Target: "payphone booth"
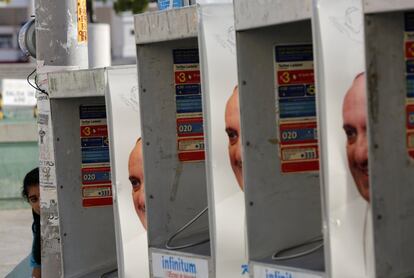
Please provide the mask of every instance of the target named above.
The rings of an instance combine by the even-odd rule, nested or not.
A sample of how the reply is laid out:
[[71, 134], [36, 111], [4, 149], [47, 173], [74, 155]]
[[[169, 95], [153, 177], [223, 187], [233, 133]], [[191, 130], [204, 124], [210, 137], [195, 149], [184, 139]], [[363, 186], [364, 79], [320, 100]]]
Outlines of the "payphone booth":
[[195, 6], [158, 12], [135, 15], [135, 29], [137, 49], [138, 73], [142, 128], [142, 142], [143, 148], [146, 203], [145, 208], [147, 219], [150, 271], [151, 277], [171, 277], [175, 275], [186, 275], [190, 277], [213, 277], [214, 273], [211, 257], [205, 161], [202, 101], [202, 92], [200, 84], [200, 76], [197, 31], [197, 14]]
[[240, 118], [238, 90], [234, 21], [234, 15], [232, 1], [213, 1], [214, 3], [204, 3], [209, 1], [198, 1], [200, 62], [202, 79], [203, 104], [205, 117], [207, 178], [209, 191], [209, 203], [212, 228], [210, 232], [213, 243], [213, 259], [215, 263], [216, 277], [248, 277], [247, 252], [245, 218], [245, 211], [242, 174], [242, 155], [240, 131]]
[[414, 4], [402, 1], [321, 1], [315, 1], [315, 23], [318, 64], [318, 84], [321, 132], [323, 177], [325, 185], [326, 223], [329, 236], [328, 247], [330, 255], [330, 276], [335, 277], [411, 277], [414, 273], [412, 262], [414, 245], [412, 206], [414, 196], [412, 186], [413, 170], [411, 145], [411, 108], [410, 80], [412, 72], [413, 16]]
[[[135, 277], [136, 273], [140, 273], [140, 277], [148, 277], [146, 233], [134, 208], [131, 185], [129, 179], [128, 166], [130, 153], [140, 135], [139, 108], [136, 66], [123, 66], [98, 69], [52, 73], [48, 74], [51, 122], [56, 174], [57, 194], [57, 216], [55, 225], [49, 221], [46, 225], [51, 228], [58, 226], [58, 236], [61, 244], [54, 248], [60, 248], [62, 276], [67, 277], [118, 277]], [[49, 245], [45, 250], [46, 259], [51, 253]], [[40, 178], [47, 179], [46, 171], [42, 173]], [[43, 267], [50, 270], [47, 259]], [[42, 213], [48, 214], [49, 210], [42, 208]], [[40, 130], [44, 129], [44, 125], [40, 125]], [[49, 196], [42, 196], [43, 201]]]
[[107, 125], [106, 121], [105, 92], [106, 87], [104, 69], [75, 71], [48, 74], [51, 124], [54, 153], [54, 162], [57, 193], [57, 205], [62, 267], [62, 277], [112, 277], [111, 273], [116, 272], [117, 266], [114, 221], [112, 202], [112, 195]]
[[305, 0], [284, 1], [260, 0], [239, 0], [234, 2], [238, 68], [241, 120], [241, 130], [243, 146], [243, 169], [248, 241], [249, 269], [251, 277], [325, 277], [325, 266], [322, 224], [322, 201], [320, 187], [317, 121], [314, 76], [314, 54], [311, 19], [312, 13], [312, 2]]

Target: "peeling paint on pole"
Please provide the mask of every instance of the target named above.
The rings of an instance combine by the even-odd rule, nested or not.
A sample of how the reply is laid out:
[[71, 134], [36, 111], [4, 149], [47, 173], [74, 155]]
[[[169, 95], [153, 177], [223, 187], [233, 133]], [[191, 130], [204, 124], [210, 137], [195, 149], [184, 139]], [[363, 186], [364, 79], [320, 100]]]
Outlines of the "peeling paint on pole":
[[[87, 29], [86, 0], [35, 0], [36, 32], [37, 80], [40, 88], [48, 92], [48, 84], [47, 73], [57, 71], [84, 69], [88, 67]], [[57, 187], [54, 151], [54, 138], [52, 130], [52, 114], [50, 108], [50, 100], [48, 94], [38, 93], [39, 119], [38, 125], [39, 135], [39, 145], [40, 155], [39, 160], [41, 176], [40, 181], [41, 221], [42, 255], [42, 278], [48, 278], [62, 277], [64, 272], [61, 245], [60, 221], [58, 211]]]

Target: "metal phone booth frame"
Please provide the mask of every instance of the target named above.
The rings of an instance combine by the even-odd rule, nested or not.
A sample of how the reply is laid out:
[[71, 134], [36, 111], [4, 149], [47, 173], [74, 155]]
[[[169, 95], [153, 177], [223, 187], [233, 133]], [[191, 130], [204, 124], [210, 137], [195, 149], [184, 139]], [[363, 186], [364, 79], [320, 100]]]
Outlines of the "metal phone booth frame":
[[[208, 277], [213, 274], [209, 236], [209, 222], [207, 210], [207, 192], [206, 171], [204, 159], [204, 142], [202, 126], [201, 101], [199, 82], [197, 14], [196, 6], [135, 15], [135, 29], [137, 49], [137, 58], [140, 104], [142, 126], [145, 186], [149, 252], [151, 277], [165, 277], [170, 273], [200, 275], [196, 277]], [[182, 89], [181, 84], [187, 85], [189, 79], [193, 85]], [[187, 266], [187, 270], [177, 264]]]
[[[106, 136], [105, 101], [106, 80], [105, 69], [95, 69], [52, 73], [48, 74], [50, 104], [55, 160], [60, 237], [62, 260], [63, 277], [110, 277], [117, 267], [114, 221], [110, 181], [103, 186], [94, 185], [95, 178], [94, 174], [98, 175], [99, 161], [106, 160], [109, 164], [109, 151], [104, 140]], [[101, 138], [95, 139], [87, 138], [85, 131], [86, 125], [82, 124], [82, 114], [89, 121], [99, 121], [102, 125], [89, 126], [90, 134]], [[96, 148], [87, 154], [83, 147], [96, 144]], [[101, 172], [102, 180], [107, 180], [109, 176]], [[97, 108], [100, 112], [83, 112]]]
[[213, 247], [212, 251], [216, 277], [248, 277], [246, 230], [244, 193], [241, 179], [241, 172], [234, 171], [234, 165], [241, 161], [242, 152], [238, 120], [240, 111], [230, 107], [237, 107], [238, 98], [236, 94], [238, 82], [237, 77], [237, 66], [234, 23], [234, 11], [232, 1], [222, 0], [208, 1], [198, 1], [200, 62], [202, 78], [203, 103], [205, 119], [206, 143], [206, 164], [208, 176], [209, 202], [211, 227], [210, 232]]
[[371, 202], [373, 222], [376, 277], [386, 278], [397, 277], [410, 277], [414, 275], [414, 266], [412, 262], [414, 255], [414, 189], [413, 185], [414, 175], [413, 155], [412, 151], [413, 143], [412, 131], [413, 127], [413, 98], [414, 94], [412, 84], [413, 77], [414, 35], [414, 3], [410, 1], [384, 1], [364, 0], [365, 26], [365, 44], [367, 72], [368, 123], [370, 128], [369, 139], [369, 172], [371, 188]]
[[[295, 95], [292, 88], [282, 91], [279, 78], [283, 77], [284, 70], [293, 71], [296, 64], [300, 70], [307, 68], [302, 72], [297, 72], [302, 89], [313, 83], [312, 32], [312, 2], [307, 0], [276, 1], [271, 0], [240, 0], [234, 1], [240, 101], [242, 138], [243, 144], [243, 173], [245, 184], [245, 193], [249, 266], [249, 272], [252, 277], [302, 277], [324, 277], [325, 273], [324, 254], [322, 245], [322, 217], [320, 184], [317, 160], [300, 162], [302, 158], [318, 158], [316, 117], [309, 123], [299, 121], [299, 125], [284, 121], [286, 116], [310, 112], [299, 111], [302, 106], [294, 104], [296, 100], [283, 98]], [[316, 108], [312, 107], [311, 115], [316, 116]], [[290, 144], [298, 150], [290, 151]], [[309, 139], [313, 146], [304, 144]], [[292, 48], [295, 55], [288, 56]], [[300, 54], [302, 50], [306, 51], [306, 55]], [[312, 248], [316, 251], [308, 253]], [[308, 90], [305, 96], [310, 96]]]

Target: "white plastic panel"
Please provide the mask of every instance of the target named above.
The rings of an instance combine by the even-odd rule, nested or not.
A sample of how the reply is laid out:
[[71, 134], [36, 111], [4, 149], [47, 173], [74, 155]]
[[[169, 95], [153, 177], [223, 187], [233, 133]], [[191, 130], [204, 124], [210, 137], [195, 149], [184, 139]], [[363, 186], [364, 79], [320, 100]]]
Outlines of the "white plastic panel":
[[372, 236], [371, 212], [370, 203], [366, 200], [367, 196], [359, 193], [356, 184], [365, 189], [368, 185], [368, 145], [367, 107], [365, 87], [365, 75], [359, 75], [365, 71], [365, 66], [362, 4], [361, 0], [342, 0], [338, 1], [320, 0], [315, 2], [315, 20], [314, 24], [315, 38], [315, 48], [317, 60], [317, 88], [319, 96], [318, 108], [320, 128], [320, 137], [322, 164], [325, 219], [324, 223], [326, 239], [326, 257], [328, 272], [328, 277], [374, 277], [374, 262]]
[[[237, 73], [233, 8], [231, 4], [207, 4], [198, 7], [199, 17], [199, 44], [201, 61], [202, 83], [205, 121], [209, 200], [211, 230], [210, 232], [213, 242], [213, 257], [215, 261], [216, 277], [247, 277], [247, 259], [245, 235], [245, 219], [244, 194], [233, 172], [230, 160], [230, 152], [234, 162], [241, 159], [242, 152], [240, 135], [240, 124], [238, 124], [238, 132], [234, 121], [240, 121], [239, 110], [233, 110], [226, 116], [226, 108], [230, 109], [230, 105], [238, 105], [238, 97], [232, 99], [233, 91], [238, 84]], [[237, 131], [237, 140], [230, 145], [228, 136], [225, 128], [231, 127]], [[239, 179], [242, 172], [238, 172]]]
[[[128, 177], [135, 176], [137, 170], [139, 178], [142, 171], [142, 156], [139, 159], [139, 152], [142, 154], [142, 150], [136, 149], [142, 147], [142, 141], [137, 146], [137, 141], [141, 136], [141, 126], [139, 108], [139, 101], [136, 65], [125, 67], [115, 67], [106, 69], [108, 83], [106, 93], [107, 115], [110, 141], [111, 155], [111, 174], [114, 196], [114, 214], [116, 227], [118, 263], [118, 276], [128, 278], [137, 277], [137, 272], [141, 278], [149, 277], [148, 251], [146, 230], [140, 220], [135, 209], [134, 203], [141, 209], [145, 203], [144, 188], [137, 188], [135, 192]], [[138, 156], [131, 157], [133, 150]], [[129, 165], [136, 168], [130, 171]], [[130, 159], [136, 159], [136, 162], [130, 161]]]

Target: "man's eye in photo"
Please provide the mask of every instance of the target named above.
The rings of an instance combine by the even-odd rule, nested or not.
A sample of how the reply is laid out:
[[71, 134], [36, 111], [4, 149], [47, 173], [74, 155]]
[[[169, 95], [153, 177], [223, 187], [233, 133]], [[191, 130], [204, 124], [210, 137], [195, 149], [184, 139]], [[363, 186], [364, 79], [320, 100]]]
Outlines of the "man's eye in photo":
[[230, 141], [231, 141], [231, 142], [236, 140], [238, 136], [237, 132], [233, 130], [226, 130], [228, 136]]

